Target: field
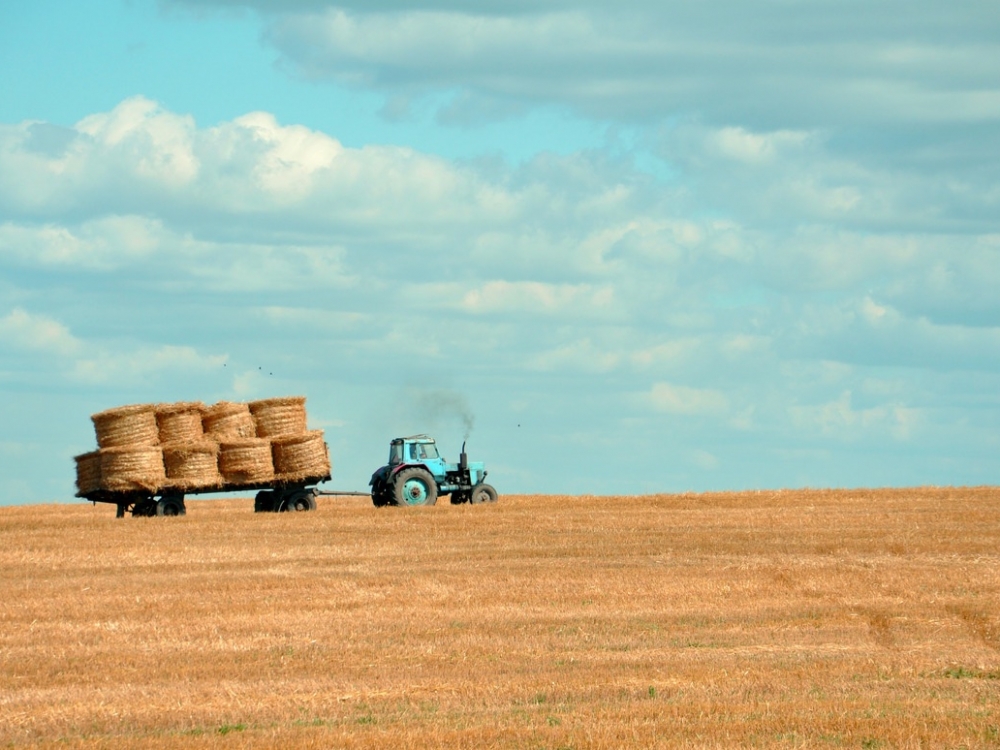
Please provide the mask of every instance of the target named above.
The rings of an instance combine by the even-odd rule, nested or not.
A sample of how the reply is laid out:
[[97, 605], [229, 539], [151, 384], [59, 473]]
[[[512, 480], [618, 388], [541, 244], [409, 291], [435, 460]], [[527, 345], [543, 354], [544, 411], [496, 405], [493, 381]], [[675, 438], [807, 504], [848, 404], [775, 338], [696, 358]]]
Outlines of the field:
[[795, 491], [606, 498], [507, 495], [496, 506], [374, 509], [365, 499], [322, 499], [316, 513], [253, 514], [251, 500], [189, 500], [186, 518], [114, 518], [114, 506], [64, 505], [0, 508], [0, 747], [455, 747], [578, 748], [655, 747], [1000, 747], [1000, 488], [920, 488], [899, 490]]

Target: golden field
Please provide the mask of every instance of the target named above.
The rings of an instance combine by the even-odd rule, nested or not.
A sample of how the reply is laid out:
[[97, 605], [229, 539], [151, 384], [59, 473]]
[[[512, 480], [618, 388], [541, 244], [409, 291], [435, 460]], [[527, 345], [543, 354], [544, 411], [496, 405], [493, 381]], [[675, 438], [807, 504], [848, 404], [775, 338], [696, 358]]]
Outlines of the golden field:
[[189, 500], [187, 517], [114, 519], [114, 506], [85, 504], [0, 508], [0, 747], [471, 747], [562, 748], [673, 747], [1000, 747], [1000, 488], [920, 488], [895, 490], [795, 491], [619, 497], [504, 496], [496, 506], [374, 509], [367, 500], [322, 498], [314, 513], [253, 514], [251, 500]]

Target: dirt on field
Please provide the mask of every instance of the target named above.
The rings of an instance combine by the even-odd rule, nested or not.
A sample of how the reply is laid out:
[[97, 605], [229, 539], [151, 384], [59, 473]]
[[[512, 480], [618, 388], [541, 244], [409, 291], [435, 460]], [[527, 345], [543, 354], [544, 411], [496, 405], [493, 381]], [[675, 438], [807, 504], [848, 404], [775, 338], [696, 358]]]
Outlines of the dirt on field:
[[254, 515], [252, 500], [189, 500], [187, 517], [115, 519], [114, 506], [61, 505], [0, 508], [0, 747], [501, 747], [534, 748], [702, 747], [1000, 748], [1000, 488], [922, 488], [874, 491], [793, 491], [608, 498], [507, 495], [496, 506], [374, 509], [366, 500], [321, 498], [317, 512]]

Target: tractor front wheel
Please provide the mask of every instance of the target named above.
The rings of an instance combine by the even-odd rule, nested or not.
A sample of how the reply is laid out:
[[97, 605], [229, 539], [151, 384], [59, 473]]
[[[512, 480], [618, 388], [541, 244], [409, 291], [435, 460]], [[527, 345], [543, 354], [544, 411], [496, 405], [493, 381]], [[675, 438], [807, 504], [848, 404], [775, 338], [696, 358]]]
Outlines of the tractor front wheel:
[[435, 505], [437, 497], [437, 485], [430, 473], [420, 468], [409, 468], [399, 472], [394, 481], [394, 501], [397, 506]]

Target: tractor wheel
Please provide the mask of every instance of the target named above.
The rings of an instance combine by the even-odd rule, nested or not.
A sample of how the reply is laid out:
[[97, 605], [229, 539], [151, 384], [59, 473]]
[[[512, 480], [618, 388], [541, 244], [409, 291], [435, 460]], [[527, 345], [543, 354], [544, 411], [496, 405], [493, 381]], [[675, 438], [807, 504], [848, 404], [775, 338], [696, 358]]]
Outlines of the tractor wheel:
[[402, 470], [395, 478], [393, 495], [395, 504], [401, 506], [434, 505], [437, 498], [437, 485], [430, 473], [423, 469], [414, 467]]
[[183, 495], [178, 495], [173, 494], [163, 496], [156, 504], [155, 514], [158, 516], [179, 516], [186, 515], [186, 509], [184, 504]]
[[317, 509], [314, 491], [310, 490], [299, 490], [288, 493], [282, 500], [279, 509], [280, 512], [294, 511], [309, 511]]
[[498, 499], [498, 494], [494, 488], [488, 484], [482, 483], [473, 488], [470, 500], [472, 504], [495, 503]]

